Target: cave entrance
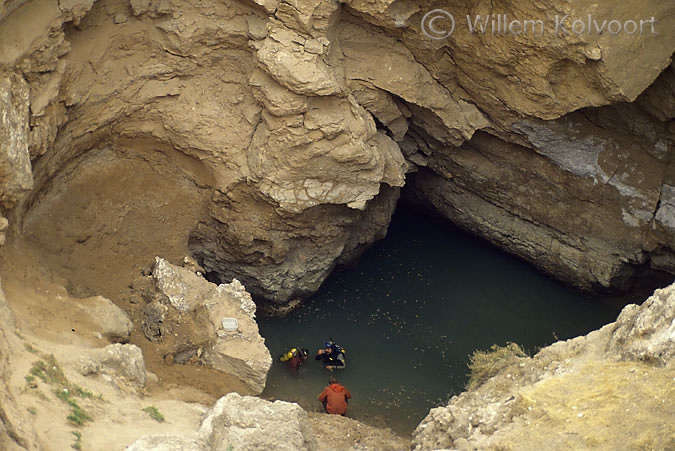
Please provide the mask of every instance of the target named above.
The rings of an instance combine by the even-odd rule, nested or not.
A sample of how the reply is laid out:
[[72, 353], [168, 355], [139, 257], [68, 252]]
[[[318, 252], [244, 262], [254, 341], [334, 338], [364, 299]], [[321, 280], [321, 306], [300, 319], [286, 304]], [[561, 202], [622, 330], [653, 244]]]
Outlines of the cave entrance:
[[[347, 368], [333, 374], [354, 393], [348, 416], [389, 428], [408, 436], [432, 407], [447, 403], [449, 397], [460, 392], [467, 382], [468, 356], [476, 349], [488, 350], [492, 344], [518, 343], [531, 353], [555, 341], [584, 334], [616, 319], [619, 307], [587, 298], [550, 279], [522, 260], [502, 252], [486, 242], [405, 206], [399, 206], [393, 218], [387, 237], [366, 251], [357, 267], [333, 273], [314, 296], [294, 313], [282, 318], [259, 319], [260, 331], [275, 359], [289, 346], [307, 347], [312, 354], [330, 337], [347, 350]], [[309, 410], [320, 410], [316, 398], [330, 374], [311, 358], [301, 369], [299, 377], [291, 376], [278, 360], [273, 364], [263, 396], [297, 402]]]

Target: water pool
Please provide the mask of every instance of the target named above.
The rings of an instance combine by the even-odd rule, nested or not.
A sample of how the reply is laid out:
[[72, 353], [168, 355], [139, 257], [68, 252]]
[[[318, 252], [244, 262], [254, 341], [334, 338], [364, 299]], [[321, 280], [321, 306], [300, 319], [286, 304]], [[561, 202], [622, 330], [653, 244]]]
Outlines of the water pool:
[[316, 398], [330, 375], [336, 376], [353, 394], [347, 416], [378, 426], [387, 426], [402, 435], [409, 435], [432, 407], [446, 404], [449, 398], [462, 390], [468, 379], [467, 357], [476, 349], [488, 349], [493, 344], [518, 343], [531, 353], [555, 341], [584, 334], [616, 319], [619, 309], [615, 306], [588, 298], [548, 278], [529, 265], [458, 229], [409, 209], [399, 208], [394, 217], [387, 236], [367, 251], [356, 268], [336, 272], [329, 277], [318, 292], [296, 312], [283, 318], [263, 318], [259, 320], [260, 331], [275, 359], [291, 346], [306, 347], [313, 354], [331, 337], [346, 349], [347, 368], [330, 373], [312, 358], [305, 362], [298, 375], [290, 375], [284, 364], [274, 361], [263, 397], [297, 402], [307, 410], [322, 410]]

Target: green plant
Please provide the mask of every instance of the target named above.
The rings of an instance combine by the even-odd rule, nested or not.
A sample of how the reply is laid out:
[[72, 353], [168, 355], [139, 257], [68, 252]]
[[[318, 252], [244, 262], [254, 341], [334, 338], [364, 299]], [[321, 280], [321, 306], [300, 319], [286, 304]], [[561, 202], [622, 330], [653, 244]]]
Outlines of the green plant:
[[475, 350], [469, 358], [468, 366], [471, 371], [466, 387], [468, 389], [472, 389], [482, 384], [508, 366], [528, 356], [519, 344], [509, 342], [503, 347], [493, 344], [489, 351]]
[[30, 373], [34, 376], [39, 378], [45, 382], [54, 385], [60, 385], [64, 386], [68, 385], [67, 380], [57, 361], [53, 355], [50, 355], [43, 358], [46, 360], [41, 360], [34, 362], [31, 368]]
[[80, 433], [76, 431], [71, 431], [71, 432], [75, 437], [75, 442], [70, 447], [78, 451], [82, 449], [81, 444], [81, 433]]
[[73, 424], [80, 426], [93, 419], [77, 402], [73, 397], [73, 395], [82, 399], [95, 397], [93, 393], [75, 384], [71, 384], [67, 379], [61, 368], [53, 355], [48, 356], [43, 356], [43, 360], [35, 361], [30, 370], [30, 374], [24, 377], [29, 385], [35, 384], [35, 377], [55, 387], [55, 393], [58, 398], [70, 406], [71, 411], [67, 418]]
[[89, 399], [94, 397], [94, 395], [92, 392], [82, 388], [75, 384], [74, 384], [72, 385], [71, 386], [71, 391], [77, 396], [84, 399]]
[[71, 413], [66, 418], [74, 424], [80, 426], [86, 422], [92, 420], [92, 417], [73, 400], [71, 400], [67, 403], [71, 406]]
[[71, 397], [73, 392], [67, 388], [57, 389], [56, 393], [57, 397], [68, 404], [71, 408], [71, 413], [67, 417], [68, 420], [77, 425], [81, 425], [88, 421], [92, 420], [91, 416], [89, 416], [85, 410], [80, 407], [76, 401]]
[[24, 346], [27, 351], [32, 353], [35, 354], [39, 353], [39, 352], [32, 344], [28, 343], [24, 343]]
[[150, 406], [143, 409], [142, 410], [150, 415], [150, 417], [156, 421], [160, 422], [164, 422], [165, 420], [164, 416], [161, 414], [157, 408], [153, 406]]

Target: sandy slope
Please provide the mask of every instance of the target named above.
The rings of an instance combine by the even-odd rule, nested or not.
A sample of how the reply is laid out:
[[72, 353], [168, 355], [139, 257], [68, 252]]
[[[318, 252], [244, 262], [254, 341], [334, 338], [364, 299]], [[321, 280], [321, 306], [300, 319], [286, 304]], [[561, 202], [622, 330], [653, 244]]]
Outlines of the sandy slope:
[[[195, 436], [204, 414], [218, 397], [240, 387], [223, 377], [204, 388], [182, 384], [198, 369], [183, 368], [179, 376], [157, 364], [148, 366], [160, 370], [149, 374], [147, 386], [139, 390], [120, 380], [103, 375], [82, 376], [77, 369], [78, 357], [88, 349], [110, 344], [96, 332], [96, 328], [87, 315], [77, 314], [78, 299], [70, 296], [63, 286], [65, 281], [54, 276], [26, 251], [5, 259], [2, 274], [2, 285], [16, 325], [9, 349], [11, 369], [10, 388], [22, 412], [28, 412], [29, 424], [24, 425], [26, 430], [35, 430], [38, 449], [49, 451], [63, 451], [79, 445], [81, 449], [98, 451], [123, 450], [141, 436], [149, 434], [176, 434]], [[389, 429], [378, 429], [350, 419], [312, 412], [310, 419], [316, 431], [321, 451], [357, 450], [403, 450], [409, 448], [409, 441], [394, 435]], [[88, 391], [94, 396], [85, 399], [72, 397], [92, 419], [79, 427], [67, 419], [72, 410], [68, 404], [57, 397], [56, 391], [62, 389], [58, 383], [46, 382], [37, 377], [31, 377], [31, 370], [37, 362], [50, 362], [51, 355], [68, 383]], [[164, 417], [164, 422], [158, 422], [142, 409], [154, 406]]]

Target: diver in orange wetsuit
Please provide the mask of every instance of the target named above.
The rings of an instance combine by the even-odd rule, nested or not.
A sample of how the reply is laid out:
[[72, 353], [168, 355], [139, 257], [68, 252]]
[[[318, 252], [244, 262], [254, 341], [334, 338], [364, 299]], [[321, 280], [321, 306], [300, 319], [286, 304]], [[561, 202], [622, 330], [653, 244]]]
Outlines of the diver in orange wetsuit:
[[323, 404], [325, 411], [329, 414], [334, 414], [345, 415], [348, 407], [348, 399], [352, 396], [349, 390], [345, 387], [339, 384], [337, 379], [332, 376], [329, 380], [329, 385], [322, 391], [318, 397], [318, 400]]

